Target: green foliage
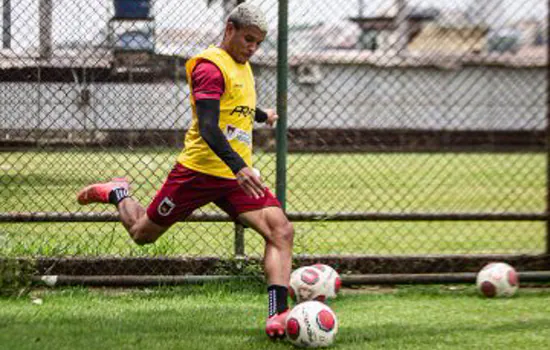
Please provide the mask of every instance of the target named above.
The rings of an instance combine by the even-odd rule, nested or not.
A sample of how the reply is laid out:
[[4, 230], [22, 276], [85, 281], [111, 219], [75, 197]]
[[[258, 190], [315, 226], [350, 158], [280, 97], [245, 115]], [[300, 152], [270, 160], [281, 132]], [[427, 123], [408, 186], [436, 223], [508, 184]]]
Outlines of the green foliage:
[[232, 258], [228, 259], [224, 259], [220, 260], [214, 269], [214, 275], [225, 275], [240, 276], [253, 277], [254, 279], [261, 280], [264, 274], [262, 262], [258, 259], [240, 258]]
[[0, 296], [21, 296], [27, 294], [30, 289], [32, 282], [32, 277], [35, 271], [34, 266], [27, 260], [21, 260], [10, 258], [0, 259]]

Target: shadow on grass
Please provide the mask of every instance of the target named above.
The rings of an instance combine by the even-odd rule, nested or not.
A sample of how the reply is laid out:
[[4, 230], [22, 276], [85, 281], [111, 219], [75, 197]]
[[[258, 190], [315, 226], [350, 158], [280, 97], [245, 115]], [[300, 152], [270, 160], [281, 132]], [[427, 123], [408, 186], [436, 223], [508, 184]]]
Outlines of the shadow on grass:
[[473, 339], [482, 333], [486, 336], [493, 334], [495, 335], [521, 331], [536, 331], [544, 329], [550, 329], [550, 319], [541, 319], [537, 320], [528, 320], [519, 322], [515, 320], [507, 322], [499, 322], [492, 325], [485, 324], [481, 327], [479, 324], [473, 325], [460, 324], [460, 325], [445, 327], [435, 323], [433, 326], [428, 326], [394, 323], [370, 326], [367, 330], [363, 327], [342, 327], [338, 336], [338, 344], [344, 345], [358, 343], [372, 344], [377, 343], [385, 343], [390, 339], [394, 340], [400, 338], [404, 340], [408, 338], [417, 342], [421, 342], [425, 344], [434, 343], [440, 343], [442, 336], [456, 335], [464, 338]]
[[[209, 282], [175, 286], [161, 285], [144, 288], [131, 288], [127, 289], [99, 287], [79, 287], [69, 288], [66, 290], [72, 290], [84, 294], [92, 293], [107, 296], [112, 296], [134, 294], [141, 298], [148, 300], [160, 299], [169, 297], [180, 296], [210, 296], [231, 294], [235, 294], [239, 295], [244, 294], [265, 295], [267, 301], [267, 286], [263, 280], [259, 279], [251, 279], [244, 282], [235, 281], [217, 282]], [[47, 289], [42, 290], [47, 291]]]
[[156, 310], [139, 310], [131, 311], [126, 308], [123, 312], [108, 312], [89, 314], [85, 311], [81, 313], [71, 309], [40, 317], [28, 315], [23, 319], [19, 317], [10, 317], [8, 322], [0, 323], [0, 327], [4, 334], [0, 338], [8, 341], [4, 344], [12, 349], [24, 348], [30, 344], [39, 343], [47, 348], [63, 348], [69, 343], [74, 349], [83, 346], [88, 349], [104, 348], [177, 349], [277, 349], [292, 347], [287, 341], [271, 341], [265, 334], [263, 327], [263, 310], [243, 310], [238, 307], [200, 307], [196, 309], [191, 308], [163, 307]]

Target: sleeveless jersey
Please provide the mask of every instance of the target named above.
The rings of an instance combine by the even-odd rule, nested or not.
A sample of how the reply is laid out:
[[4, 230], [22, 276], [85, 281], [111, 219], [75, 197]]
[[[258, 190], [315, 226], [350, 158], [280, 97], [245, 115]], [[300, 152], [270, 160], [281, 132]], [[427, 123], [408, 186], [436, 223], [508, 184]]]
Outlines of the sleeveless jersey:
[[220, 111], [219, 126], [231, 146], [243, 159], [248, 166], [252, 168], [252, 133], [256, 104], [255, 82], [250, 64], [238, 64], [228, 53], [222, 49], [212, 46], [189, 60], [186, 64], [186, 72], [190, 90], [190, 101], [192, 109], [192, 124], [185, 137], [184, 148], [176, 160], [184, 166], [196, 171], [218, 177], [235, 179], [235, 176], [231, 170], [210, 148], [200, 135], [195, 100], [193, 95], [192, 76], [193, 70], [202, 58], [215, 64], [220, 70], [224, 78], [225, 90], [220, 99]]

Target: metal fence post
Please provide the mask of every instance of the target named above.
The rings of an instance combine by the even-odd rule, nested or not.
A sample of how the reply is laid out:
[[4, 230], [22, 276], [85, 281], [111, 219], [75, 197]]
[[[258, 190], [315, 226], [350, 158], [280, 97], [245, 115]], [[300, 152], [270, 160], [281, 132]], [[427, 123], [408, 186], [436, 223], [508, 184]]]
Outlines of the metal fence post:
[[[546, 185], [547, 189], [546, 198], [546, 212], [547, 216], [546, 221], [546, 248], [545, 250], [546, 254], [550, 254], [550, 218], [548, 217], [550, 213], [550, 42], [547, 38], [546, 43], [546, 47], [548, 55], [547, 58], [547, 68], [546, 91], [547, 95], [546, 128], [546, 163], [547, 167], [546, 172]], [[550, 12], [547, 16], [547, 29], [548, 36], [550, 39], [550, 26], [548, 26], [548, 23], [550, 23]], [[550, 11], [550, 1], [548, 1], [547, 9]]]
[[5, 49], [11, 49], [11, 21], [12, 23], [11, 14], [11, 0], [3, 0], [3, 9], [2, 40], [2, 47]]
[[282, 206], [284, 211], [286, 208], [286, 166], [287, 144], [287, 101], [288, 85], [287, 81], [288, 75], [288, 59], [287, 55], [288, 47], [288, 0], [279, 0], [278, 27], [278, 49], [277, 72], [277, 110], [279, 117], [277, 124], [277, 150], [276, 189], [276, 195]]
[[241, 223], [236, 223], [234, 227], [235, 236], [234, 237], [234, 253], [235, 257], [245, 256], [244, 237], [244, 227]]

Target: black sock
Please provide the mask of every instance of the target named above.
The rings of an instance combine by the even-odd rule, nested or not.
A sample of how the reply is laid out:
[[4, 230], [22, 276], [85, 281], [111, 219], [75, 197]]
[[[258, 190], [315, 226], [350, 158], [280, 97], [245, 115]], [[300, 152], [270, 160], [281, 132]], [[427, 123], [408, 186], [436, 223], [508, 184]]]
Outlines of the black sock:
[[109, 201], [111, 204], [118, 205], [121, 201], [129, 196], [128, 191], [126, 188], [116, 188], [111, 191], [109, 195]]
[[288, 295], [288, 290], [286, 286], [276, 285], [268, 285], [269, 309], [269, 318], [276, 314], [280, 313], [288, 309], [288, 305], [287, 301]]

